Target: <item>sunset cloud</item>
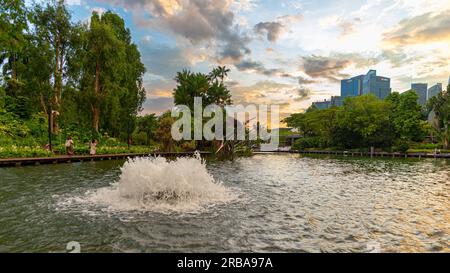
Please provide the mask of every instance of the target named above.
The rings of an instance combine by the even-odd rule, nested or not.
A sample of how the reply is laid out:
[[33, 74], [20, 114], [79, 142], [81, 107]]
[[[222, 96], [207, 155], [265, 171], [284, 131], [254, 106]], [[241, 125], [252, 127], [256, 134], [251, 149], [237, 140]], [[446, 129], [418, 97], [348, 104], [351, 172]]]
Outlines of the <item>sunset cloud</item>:
[[450, 10], [439, 12], [430, 12], [411, 18], [403, 20], [395, 27], [391, 31], [384, 33], [384, 42], [396, 46], [406, 46], [414, 44], [419, 44], [445, 41], [450, 43]]
[[312, 102], [325, 99], [340, 93], [340, 79], [367, 73], [368, 69], [376, 69], [380, 75], [391, 77], [393, 90], [400, 91], [408, 90], [412, 81], [427, 82], [431, 85], [437, 82], [447, 83], [450, 71], [450, 2], [438, 0], [383, 0], [327, 1], [203, 0], [82, 0], [80, 5], [70, 5], [75, 20], [87, 21], [93, 9], [117, 12], [124, 18], [141, 52], [143, 62], [147, 69], [145, 84], [149, 100], [145, 105], [146, 111], [161, 111], [163, 107], [172, 106], [171, 91], [175, 85], [174, 78], [177, 72], [186, 69], [196, 72], [208, 73], [215, 65], [227, 65], [231, 70], [225, 82], [233, 92], [233, 101], [272, 101], [283, 105], [283, 111], [300, 111], [307, 108]]

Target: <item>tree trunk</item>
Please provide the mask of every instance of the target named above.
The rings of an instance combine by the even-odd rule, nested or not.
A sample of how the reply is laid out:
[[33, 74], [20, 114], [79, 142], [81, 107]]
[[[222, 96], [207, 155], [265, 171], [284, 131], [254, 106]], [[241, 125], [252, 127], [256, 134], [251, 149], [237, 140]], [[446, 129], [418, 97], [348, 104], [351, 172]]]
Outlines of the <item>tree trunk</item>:
[[57, 34], [55, 48], [55, 59], [54, 78], [54, 93], [55, 91], [54, 97], [55, 95], [54, 100], [56, 109], [59, 109], [60, 101], [60, 95], [61, 76], [59, 68], [60, 68], [60, 63], [59, 65], [60, 57], [60, 48], [59, 43], [60, 45], [60, 39], [59, 34]]
[[93, 121], [92, 125], [94, 129], [97, 133], [99, 132], [99, 128], [100, 114], [100, 108], [96, 105], [92, 105], [91, 110], [92, 108], [92, 119], [93, 117], [92, 123]]
[[95, 102], [92, 106], [93, 120], [93, 127], [98, 134], [99, 130], [100, 110], [99, 102], [100, 100], [100, 66], [98, 61], [97, 59], [96, 66], [95, 77], [94, 90], [95, 98]]

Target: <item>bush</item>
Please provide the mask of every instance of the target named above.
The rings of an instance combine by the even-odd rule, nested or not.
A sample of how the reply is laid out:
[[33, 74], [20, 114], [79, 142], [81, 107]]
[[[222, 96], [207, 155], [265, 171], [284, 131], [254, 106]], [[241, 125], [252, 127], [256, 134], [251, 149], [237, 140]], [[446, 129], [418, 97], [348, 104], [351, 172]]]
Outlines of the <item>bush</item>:
[[301, 138], [295, 141], [293, 146], [292, 149], [295, 150], [304, 150], [310, 148], [317, 148], [321, 146], [320, 143], [321, 145], [320, 139], [317, 137], [309, 137], [305, 138]]
[[408, 142], [402, 142], [398, 144], [396, 148], [396, 150], [402, 153], [406, 153], [409, 150], [410, 146]]

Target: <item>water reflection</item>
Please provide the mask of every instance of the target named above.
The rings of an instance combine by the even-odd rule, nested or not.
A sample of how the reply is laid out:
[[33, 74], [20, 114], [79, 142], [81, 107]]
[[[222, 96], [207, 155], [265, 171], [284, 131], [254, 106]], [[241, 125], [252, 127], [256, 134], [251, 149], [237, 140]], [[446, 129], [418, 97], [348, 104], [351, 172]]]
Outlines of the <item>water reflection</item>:
[[240, 195], [235, 202], [210, 207], [197, 213], [177, 213], [165, 214], [153, 212], [113, 212], [95, 205], [77, 205], [69, 200], [86, 197], [86, 192], [107, 186], [118, 179], [123, 161], [96, 162], [77, 164], [0, 169], [0, 201], [2, 205], [0, 212], [0, 251], [64, 251], [67, 241], [77, 241], [81, 243], [81, 251], [106, 251], [129, 252], [183, 251], [194, 252], [224, 251], [315, 252], [366, 252], [372, 243], [378, 243], [381, 251], [390, 252], [406, 251], [449, 252], [450, 230], [450, 163], [442, 160], [426, 160], [301, 157], [297, 155], [259, 155], [249, 158], [243, 158], [233, 162], [209, 162], [207, 166], [209, 173]]

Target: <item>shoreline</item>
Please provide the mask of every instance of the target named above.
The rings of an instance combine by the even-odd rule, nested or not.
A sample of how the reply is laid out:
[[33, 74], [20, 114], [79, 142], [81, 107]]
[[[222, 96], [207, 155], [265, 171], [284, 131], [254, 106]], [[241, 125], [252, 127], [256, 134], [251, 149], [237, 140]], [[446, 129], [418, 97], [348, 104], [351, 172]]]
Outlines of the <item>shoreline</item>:
[[450, 159], [450, 153], [443, 153], [439, 154], [429, 153], [405, 153], [395, 152], [391, 153], [387, 152], [376, 152], [372, 153], [368, 152], [360, 152], [342, 151], [320, 150], [291, 151], [282, 151], [264, 152], [258, 151], [260, 152], [254, 152], [254, 154], [284, 154], [282, 153], [289, 154], [293, 154], [316, 155], [331, 155], [349, 157], [369, 157], [374, 158], [372, 157], [383, 158], [419, 158], [417, 159], [425, 158], [446, 159]]
[[[112, 160], [119, 160], [129, 158], [152, 156], [162, 156], [166, 157], [181, 156], [191, 156], [195, 154], [195, 152], [154, 152], [150, 153], [127, 153], [119, 154], [87, 155], [62, 156], [42, 157], [16, 158], [0, 158], [0, 168], [5, 167], [15, 167], [35, 165], [45, 165], [97, 161]], [[372, 154], [369, 152], [356, 152], [342, 151], [320, 150], [308, 150], [304, 151], [254, 151], [252, 155], [269, 154], [289, 154], [312, 155], [327, 155], [349, 157], [390, 158], [414, 158], [419, 159], [423, 158], [446, 159], [450, 159], [450, 153], [435, 154], [431, 153], [406, 153], [406, 154], [397, 152], [393, 153], [383, 152], [375, 152]], [[204, 151], [199, 151], [199, 155], [212, 155], [212, 152]]]
[[[40, 165], [57, 164], [70, 163], [83, 162], [96, 161], [113, 160], [117, 160], [129, 158], [143, 157], [150, 156], [162, 156], [166, 157], [177, 156], [190, 156], [195, 154], [195, 152], [153, 152], [151, 153], [131, 153], [117, 154], [91, 155], [58, 156], [50, 157], [19, 158], [6, 158], [0, 159], [0, 168], [5, 167], [16, 167], [34, 165]], [[210, 155], [212, 152], [207, 152], [197, 152], [201, 155]]]

